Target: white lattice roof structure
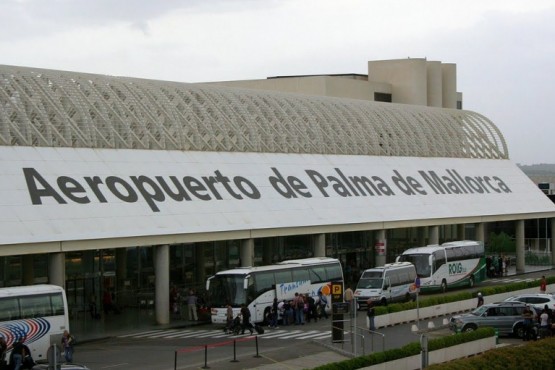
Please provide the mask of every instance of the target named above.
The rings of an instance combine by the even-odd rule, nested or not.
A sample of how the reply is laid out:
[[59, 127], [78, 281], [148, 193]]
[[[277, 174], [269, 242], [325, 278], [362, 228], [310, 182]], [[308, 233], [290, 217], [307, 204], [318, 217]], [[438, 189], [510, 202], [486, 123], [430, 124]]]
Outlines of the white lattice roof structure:
[[179, 150], [186, 151], [293, 153], [385, 156], [508, 159], [508, 151], [504, 138], [496, 126], [482, 115], [467, 111], [294, 94], [109, 76], [9, 66], [0, 66], [0, 145], [13, 146]]

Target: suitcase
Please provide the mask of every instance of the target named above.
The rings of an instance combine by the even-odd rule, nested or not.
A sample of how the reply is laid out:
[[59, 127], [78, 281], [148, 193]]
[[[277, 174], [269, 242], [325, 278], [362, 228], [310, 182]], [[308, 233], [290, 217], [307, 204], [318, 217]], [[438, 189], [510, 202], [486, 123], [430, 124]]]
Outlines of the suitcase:
[[264, 328], [261, 326], [257, 324], [254, 326], [257, 333], [260, 334], [264, 334]]

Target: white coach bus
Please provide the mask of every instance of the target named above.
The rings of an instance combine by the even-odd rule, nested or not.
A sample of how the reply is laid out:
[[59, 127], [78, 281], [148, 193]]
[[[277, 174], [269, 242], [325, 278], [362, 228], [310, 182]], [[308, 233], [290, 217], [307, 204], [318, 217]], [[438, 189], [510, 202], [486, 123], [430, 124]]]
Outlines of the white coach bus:
[[410, 262], [415, 265], [417, 274], [420, 279], [421, 289], [424, 292], [438, 290], [445, 291], [449, 288], [467, 286], [471, 287], [485, 279], [486, 269], [484, 250], [484, 246], [481, 241], [456, 241], [444, 243], [440, 245], [430, 245], [422, 247], [408, 249], [397, 257], [397, 261]]
[[256, 323], [267, 321], [274, 298], [280, 301], [293, 299], [295, 294], [309, 294], [318, 302], [319, 297], [326, 301], [326, 311], [331, 310], [330, 288], [331, 282], [343, 282], [342, 268], [339, 260], [326, 257], [315, 257], [306, 259], [288, 260], [272, 265], [252, 267], [242, 267], [218, 272], [207, 280], [206, 286], [211, 313], [212, 322], [226, 324], [226, 305], [230, 303], [236, 316], [239, 312], [242, 304], [246, 304], [251, 313], [251, 322]]
[[[57, 285], [36, 285], [0, 288], [0, 335], [4, 336], [9, 349], [17, 339], [22, 339], [31, 351], [34, 361], [47, 359], [47, 352], [51, 343], [58, 343], [64, 330], [69, 330], [69, 325], [67, 301], [64, 289]], [[8, 353], [6, 358], [10, 358]]]

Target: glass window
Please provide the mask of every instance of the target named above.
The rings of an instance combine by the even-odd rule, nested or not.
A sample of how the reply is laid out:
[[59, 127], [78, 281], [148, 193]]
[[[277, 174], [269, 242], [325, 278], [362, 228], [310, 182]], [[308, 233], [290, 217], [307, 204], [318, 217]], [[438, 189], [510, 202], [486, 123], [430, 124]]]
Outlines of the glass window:
[[256, 297], [263, 293], [270, 290], [275, 288], [275, 282], [274, 275], [273, 271], [269, 272], [258, 272], [254, 275], [255, 281]]
[[323, 267], [314, 267], [309, 269], [311, 283], [313, 284], [316, 283], [320, 283], [328, 281], [326, 273], [325, 267], [321, 266]]
[[276, 271], [275, 274], [275, 282], [276, 284], [292, 282], [293, 281], [291, 271]]
[[20, 303], [22, 310], [22, 318], [34, 318], [38, 317], [51, 316], [52, 312], [50, 301], [50, 297], [47, 295], [32, 295], [30, 296], [20, 297]]
[[4, 321], [20, 319], [19, 304], [17, 298], [5, 298], [0, 300], [0, 321]]
[[292, 271], [293, 281], [303, 281], [310, 280], [309, 274], [308, 270], [303, 268], [304, 269], [296, 269]]
[[342, 281], [343, 279], [342, 270], [339, 264], [333, 264], [335, 265], [326, 266], [325, 268], [328, 280], [331, 281]]
[[54, 294], [50, 295], [51, 305], [51, 310], [53, 311], [54, 315], [64, 315], [65, 313], [63, 298], [62, 294], [60, 293], [58, 294]]

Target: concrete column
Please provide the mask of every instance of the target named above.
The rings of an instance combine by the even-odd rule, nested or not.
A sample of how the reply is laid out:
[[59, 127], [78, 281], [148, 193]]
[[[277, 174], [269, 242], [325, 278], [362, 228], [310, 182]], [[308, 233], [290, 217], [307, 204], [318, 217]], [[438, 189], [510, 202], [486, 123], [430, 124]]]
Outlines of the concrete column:
[[313, 236], [313, 256], [316, 257], [325, 257], [326, 255], [326, 246], [325, 242], [326, 238], [324, 233], [320, 234], [318, 234]]
[[551, 232], [551, 238], [549, 242], [550, 244], [552, 261], [552, 265], [555, 265], [555, 218], [551, 218], [550, 220]]
[[428, 106], [441, 108], [443, 104], [442, 101], [443, 96], [442, 95], [442, 73], [441, 62], [437, 61], [427, 61], [427, 100]]
[[475, 225], [475, 240], [478, 241], [485, 243], [485, 227], [484, 223], [478, 223], [476, 224]]
[[442, 67], [442, 98], [443, 108], [457, 109], [457, 91], [456, 68], [456, 64], [448, 63], [443, 63], [441, 67]]
[[124, 290], [124, 284], [127, 277], [127, 252], [126, 248], [119, 248], [115, 250], [116, 264], [116, 278], [117, 288], [120, 293]]
[[[195, 269], [194, 273], [195, 279], [195, 283], [199, 285], [204, 286], [204, 282], [206, 281], [206, 272], [205, 265], [206, 267], [205, 259], [206, 259], [204, 251], [206, 244], [199, 243], [194, 245], [195, 261]], [[214, 271], [215, 274], [218, 271]], [[216, 261], [213, 262], [216, 263]]]
[[378, 230], [377, 233], [377, 238], [375, 242], [375, 256], [376, 266], [383, 266], [386, 262], [387, 251], [387, 247], [386, 230]]
[[34, 282], [34, 268], [33, 255], [24, 255], [21, 257], [22, 267], [22, 284], [25, 285], [32, 285]]
[[169, 301], [169, 245], [160, 245], [155, 248], [154, 262], [155, 266], [155, 315], [157, 324], [167, 324], [170, 322]]
[[252, 239], [246, 239], [241, 241], [240, 252], [241, 267], [244, 267], [253, 266], [254, 262], [254, 239], [250, 238]]
[[465, 229], [466, 231], [466, 225], [464, 224], [460, 224], [458, 225], [457, 226], [457, 233], [456, 238], [459, 240], [466, 240], [466, 234]]
[[525, 272], [525, 227], [524, 220], [518, 220], [516, 223], [516, 272], [517, 274]]
[[418, 245], [414, 246], [425, 246], [426, 244], [426, 235], [427, 227], [418, 227], [417, 230], [417, 241]]
[[435, 225], [436, 226], [429, 226], [429, 244], [439, 244], [439, 226]]
[[273, 263], [273, 252], [274, 248], [275, 240], [271, 239], [273, 240], [267, 240], [268, 244], [262, 243], [262, 261], [263, 265], [269, 265]]
[[65, 253], [60, 252], [58, 253], [53, 253], [49, 254], [48, 259], [48, 276], [50, 284], [57, 285], [65, 289]]

